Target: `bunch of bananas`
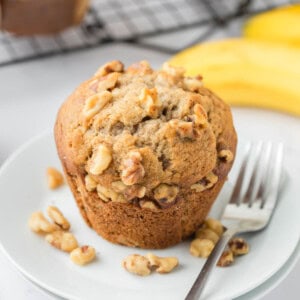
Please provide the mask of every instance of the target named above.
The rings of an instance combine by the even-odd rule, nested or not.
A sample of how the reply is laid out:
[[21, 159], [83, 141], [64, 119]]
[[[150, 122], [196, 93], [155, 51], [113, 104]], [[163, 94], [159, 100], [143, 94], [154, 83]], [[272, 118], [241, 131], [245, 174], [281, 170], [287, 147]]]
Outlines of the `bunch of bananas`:
[[193, 76], [199, 74], [204, 75], [204, 85], [218, 94], [231, 105], [253, 106], [283, 111], [300, 116], [300, 5], [295, 5], [278, 9], [256, 16], [245, 24], [244, 31], [245, 37], [205, 43], [197, 45], [177, 54], [170, 60], [170, 64], [184, 66], [187, 71], [187, 75]]

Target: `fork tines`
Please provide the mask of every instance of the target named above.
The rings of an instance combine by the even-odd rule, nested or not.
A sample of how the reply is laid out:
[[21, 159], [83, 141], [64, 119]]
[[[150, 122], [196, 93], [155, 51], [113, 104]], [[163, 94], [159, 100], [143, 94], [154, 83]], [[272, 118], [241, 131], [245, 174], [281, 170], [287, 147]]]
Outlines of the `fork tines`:
[[263, 142], [261, 141], [255, 144], [251, 143], [246, 144], [245, 154], [243, 159], [241, 165], [231, 197], [230, 203], [239, 205], [244, 204], [250, 207], [254, 205], [259, 207], [272, 209], [275, 204], [279, 188], [281, 175], [283, 154], [283, 143], [276, 144], [269, 142]]

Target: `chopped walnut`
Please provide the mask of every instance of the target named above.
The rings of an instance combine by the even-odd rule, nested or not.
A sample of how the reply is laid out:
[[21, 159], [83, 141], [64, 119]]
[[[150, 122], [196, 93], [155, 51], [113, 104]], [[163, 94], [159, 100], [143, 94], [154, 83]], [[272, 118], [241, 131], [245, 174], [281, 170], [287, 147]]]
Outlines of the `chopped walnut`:
[[111, 185], [114, 190], [118, 193], [124, 193], [124, 192], [127, 188], [129, 186], [125, 185], [122, 181], [115, 181], [114, 183], [113, 181]]
[[141, 162], [142, 161], [142, 157], [139, 151], [132, 151], [128, 153], [128, 158], [125, 159], [122, 164], [122, 169], [121, 178], [122, 180], [125, 185], [132, 185], [138, 182], [144, 177], [145, 173], [144, 167], [143, 166]]
[[226, 267], [230, 265], [234, 262], [233, 252], [230, 250], [225, 250], [222, 254], [217, 263], [217, 266], [222, 267]]
[[155, 118], [158, 116], [161, 106], [161, 102], [158, 97], [157, 92], [155, 88], [150, 89], [144, 88], [141, 93], [139, 97], [140, 102], [142, 106], [146, 111], [148, 116]]
[[54, 168], [50, 167], [48, 167], [47, 170], [47, 175], [48, 187], [51, 189], [55, 189], [62, 185], [64, 183], [64, 179], [62, 174], [61, 173], [61, 172]]
[[205, 185], [198, 183], [194, 184], [191, 186], [191, 189], [195, 190], [197, 192], [201, 192], [207, 189], [207, 187]]
[[207, 218], [204, 223], [203, 227], [206, 228], [207, 228], [215, 232], [219, 237], [223, 234], [224, 230], [224, 228], [221, 222], [218, 220], [211, 218]]
[[133, 186], [128, 186], [126, 190], [124, 192], [124, 196], [129, 200], [136, 198], [143, 198], [145, 195], [146, 191], [146, 187], [138, 185], [131, 185]]
[[138, 186], [140, 187], [137, 187], [137, 191], [136, 196], [139, 198], [143, 198], [145, 195], [146, 191], [146, 187], [142, 186]]
[[198, 91], [199, 89], [203, 87], [202, 78], [201, 76], [198, 76], [194, 77], [185, 77], [183, 80], [183, 85], [185, 89], [189, 91], [194, 92]]
[[151, 267], [155, 267], [156, 268], [156, 272], [163, 274], [164, 273], [168, 273], [172, 271], [177, 265], [178, 267], [178, 259], [175, 257], [163, 257], [155, 256], [154, 254], [150, 253], [148, 253], [145, 257], [149, 260]]
[[104, 91], [97, 94], [90, 96], [85, 102], [85, 104], [83, 110], [83, 115], [85, 119], [87, 121], [94, 117], [112, 98], [112, 94], [111, 93], [107, 91]]
[[196, 131], [194, 130], [194, 126], [192, 122], [188, 122], [179, 120], [173, 120], [169, 121], [170, 126], [175, 129], [180, 138], [184, 138], [193, 139], [195, 138]]
[[96, 251], [95, 250], [92, 246], [85, 245], [75, 249], [70, 253], [70, 257], [73, 262], [78, 265], [84, 265], [90, 262], [95, 259], [96, 255]]
[[45, 239], [45, 240], [53, 246], [63, 251], [70, 252], [76, 248], [78, 247], [78, 243], [74, 235], [68, 232], [60, 231], [54, 231], [46, 236]]
[[102, 91], [109, 90], [113, 89], [116, 85], [120, 75], [120, 73], [114, 72], [112, 73], [110, 73], [104, 77], [101, 77], [99, 80], [97, 90], [98, 92]]
[[115, 199], [117, 199], [118, 193], [117, 193], [110, 189], [100, 185], [99, 183], [97, 186], [97, 191], [98, 195], [104, 202], [108, 202], [112, 200], [112, 198]]
[[195, 237], [201, 239], [208, 239], [212, 241], [215, 245], [217, 243], [219, 239], [219, 235], [215, 232], [212, 230], [208, 228], [201, 228], [196, 232]]
[[159, 71], [157, 75], [156, 82], [157, 85], [168, 86], [172, 86], [176, 85], [180, 87], [182, 87], [183, 83], [183, 76], [185, 71], [183, 68], [170, 66], [168, 63], [164, 63], [161, 71]]
[[169, 75], [175, 78], [182, 78], [185, 72], [185, 69], [182, 67], [178, 67], [172, 66], [167, 62], [165, 62], [162, 67], [163, 68], [161, 69]]
[[234, 238], [230, 240], [229, 244], [228, 244], [230, 249], [233, 253], [233, 255], [243, 255], [248, 253], [249, 251], [249, 246], [247, 242], [244, 239], [240, 238]]
[[177, 186], [173, 185], [164, 184], [160, 184], [159, 186], [155, 188], [154, 193], [154, 198], [162, 208], [164, 208], [168, 207], [174, 203], [176, 199], [179, 189]]
[[213, 249], [215, 245], [211, 240], [207, 239], [199, 239], [197, 238], [193, 240], [190, 245], [190, 253], [194, 256], [199, 257], [203, 257], [205, 258], [209, 256]]
[[62, 213], [57, 207], [53, 206], [48, 206], [47, 211], [48, 215], [54, 223], [62, 229], [65, 230], [69, 230], [70, 228], [70, 224], [68, 220], [66, 219]]
[[156, 85], [164, 86], [168, 86], [176, 84], [176, 82], [175, 82], [173, 77], [169, 76], [166, 72], [162, 71], [160, 71], [157, 75], [155, 82]]
[[54, 231], [59, 229], [60, 228], [56, 225], [49, 222], [45, 217], [42, 212], [36, 212], [32, 213], [29, 219], [28, 224], [31, 230], [37, 233], [50, 233]]
[[90, 173], [94, 175], [99, 175], [103, 173], [103, 171], [107, 169], [112, 160], [112, 156], [111, 151], [105, 144], [99, 144], [97, 149], [94, 152], [89, 163], [89, 164], [88, 168]]
[[95, 93], [97, 92], [97, 88], [99, 80], [97, 79], [95, 79], [91, 81], [88, 86], [90, 90], [94, 91]]
[[122, 265], [128, 272], [136, 274], [142, 276], [146, 276], [150, 274], [151, 273], [150, 264], [149, 260], [145, 257], [137, 254], [132, 254], [127, 257], [122, 261]]
[[194, 121], [196, 125], [205, 125], [207, 122], [207, 114], [202, 105], [198, 104], [197, 103], [194, 107]]
[[152, 210], [158, 210], [158, 208], [153, 201], [149, 200], [143, 200], [139, 201], [139, 206], [142, 208], [146, 208]]
[[212, 172], [210, 172], [210, 174], [209, 172], [207, 176], [206, 174], [206, 181], [207, 179], [210, 183], [215, 184], [218, 180], [218, 176], [217, 176]]
[[85, 186], [87, 190], [88, 191], [90, 192], [95, 190], [97, 186], [97, 182], [89, 175], [86, 175], [85, 178]]
[[217, 182], [218, 181], [218, 177], [214, 174], [211, 172], [202, 179], [198, 182], [192, 185], [191, 188], [197, 192], [201, 192], [208, 189], [213, 187]]
[[123, 63], [117, 60], [113, 60], [113, 61], [107, 63], [99, 68], [95, 74], [95, 76], [104, 76], [110, 73], [115, 72], [123, 72], [124, 68], [124, 67]]
[[233, 159], [233, 153], [229, 150], [224, 149], [220, 151], [219, 150], [218, 157], [222, 159], [223, 159], [227, 162], [231, 162]]
[[126, 202], [124, 197], [123, 195], [116, 192], [113, 189], [105, 187], [99, 184], [97, 186], [97, 191], [99, 198], [105, 202], [110, 202], [108, 201], [117, 202]]
[[150, 64], [146, 61], [144, 60], [137, 63], [135, 63], [128, 67], [127, 72], [129, 74], [139, 74], [143, 75], [145, 74], [149, 74], [153, 73], [153, 71], [150, 66]]
[[146, 192], [146, 188], [144, 186], [136, 185], [129, 186], [125, 185], [122, 181], [114, 181], [116, 182], [112, 182], [112, 188], [118, 193], [122, 193], [126, 199], [131, 200], [135, 198], [142, 198], [144, 197]]

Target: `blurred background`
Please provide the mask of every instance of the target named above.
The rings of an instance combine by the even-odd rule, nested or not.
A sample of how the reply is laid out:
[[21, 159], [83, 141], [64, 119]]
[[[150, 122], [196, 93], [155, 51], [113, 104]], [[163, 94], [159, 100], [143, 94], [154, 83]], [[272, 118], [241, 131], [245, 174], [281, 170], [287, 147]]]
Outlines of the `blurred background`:
[[241, 23], [252, 15], [263, 12], [282, 5], [295, 3], [299, 1], [271, 0], [182, 0], [101, 0], [46, 0], [42, 1], [30, 0], [22, 1], [0, 0], [2, 16], [0, 24], [3, 30], [0, 34], [0, 67], [6, 65], [53, 55], [67, 53], [118, 41], [128, 42], [143, 47], [150, 48], [170, 54], [175, 53], [189, 46], [202, 41], [220, 38], [226, 36], [241, 36]]

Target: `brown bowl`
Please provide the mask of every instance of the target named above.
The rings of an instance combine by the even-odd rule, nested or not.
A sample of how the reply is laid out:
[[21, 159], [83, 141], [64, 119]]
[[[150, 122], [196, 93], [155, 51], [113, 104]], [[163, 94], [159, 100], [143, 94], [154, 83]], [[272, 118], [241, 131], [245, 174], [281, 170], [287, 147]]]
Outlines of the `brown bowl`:
[[79, 24], [82, 20], [88, 7], [89, 0], [23, 0], [0, 0], [0, 29], [8, 31], [17, 35], [40, 35], [55, 34], [63, 30], [68, 27]]

